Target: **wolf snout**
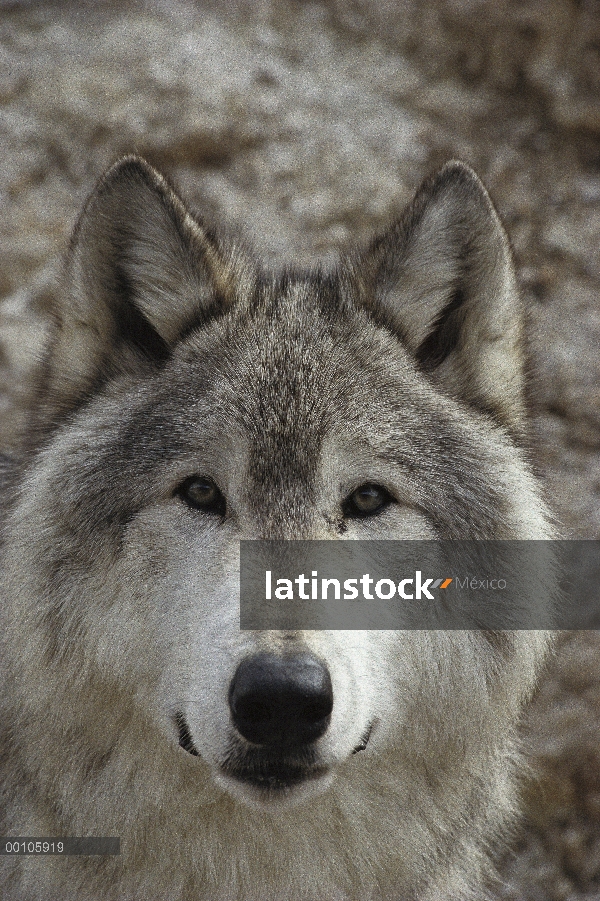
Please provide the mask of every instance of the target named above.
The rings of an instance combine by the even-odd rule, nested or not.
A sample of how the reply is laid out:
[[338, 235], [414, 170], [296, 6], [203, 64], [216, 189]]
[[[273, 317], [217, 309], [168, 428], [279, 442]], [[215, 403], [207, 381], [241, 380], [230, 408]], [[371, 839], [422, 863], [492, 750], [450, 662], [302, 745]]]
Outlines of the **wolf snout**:
[[312, 655], [279, 656], [271, 653], [261, 653], [245, 659], [239, 665], [230, 685], [229, 704], [233, 723], [240, 734], [251, 743], [281, 748], [289, 748], [314, 742], [323, 735], [329, 726], [333, 704], [333, 693], [330, 675], [325, 664]]

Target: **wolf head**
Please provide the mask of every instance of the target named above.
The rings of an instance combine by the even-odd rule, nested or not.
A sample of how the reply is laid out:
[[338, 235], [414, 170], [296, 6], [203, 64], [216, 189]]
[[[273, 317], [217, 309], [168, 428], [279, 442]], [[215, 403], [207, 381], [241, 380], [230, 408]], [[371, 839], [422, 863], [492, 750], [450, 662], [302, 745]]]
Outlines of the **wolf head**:
[[[489, 196], [474, 172], [454, 161], [424, 183], [404, 215], [366, 247], [345, 256], [330, 271], [267, 273], [242, 248], [215, 233], [190, 213], [168, 182], [139, 157], [128, 157], [109, 170], [90, 197], [73, 235], [49, 353], [43, 367], [28, 437], [26, 466], [9, 553], [23, 580], [13, 588], [21, 611], [35, 598], [36, 641], [21, 649], [24, 665], [39, 682], [37, 721], [66, 683], [95, 709], [96, 725], [60, 727], [91, 766], [122, 782], [128, 729], [136, 746], [161, 757], [162, 772], [185, 771], [189, 793], [202, 783], [258, 806], [326, 794], [335, 776], [352, 781], [357, 758], [394, 753], [405, 776], [394, 784], [407, 823], [417, 816], [408, 785], [432, 772], [451, 748], [462, 748], [456, 763], [456, 790], [434, 803], [461, 808], [461, 779], [486, 781], [533, 681], [545, 647], [545, 637], [373, 632], [285, 633], [239, 632], [238, 551], [240, 538], [350, 539], [389, 538], [543, 538], [549, 534], [544, 506], [520, 445], [525, 430], [522, 320], [509, 244]], [[44, 752], [55, 721], [28, 743]]]

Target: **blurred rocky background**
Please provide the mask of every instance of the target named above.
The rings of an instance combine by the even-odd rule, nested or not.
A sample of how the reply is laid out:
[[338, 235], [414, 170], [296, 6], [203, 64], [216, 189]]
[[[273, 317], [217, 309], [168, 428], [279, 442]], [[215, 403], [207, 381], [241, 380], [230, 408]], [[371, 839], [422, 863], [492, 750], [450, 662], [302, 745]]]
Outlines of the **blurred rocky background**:
[[[513, 241], [522, 292], [529, 305], [537, 464], [565, 536], [600, 539], [600, 0], [351, 0], [226, 2], [0, 2], [0, 442], [6, 451], [15, 447], [23, 419], [22, 400], [33, 362], [42, 348], [58, 258], [64, 251], [78, 211], [101, 171], [121, 154], [136, 150], [170, 174], [198, 211], [245, 233], [271, 262], [321, 260], [386, 222], [404, 206], [423, 176], [453, 156], [469, 161], [487, 183]], [[526, 783], [526, 824], [500, 862], [504, 881], [498, 897], [518, 901], [600, 900], [600, 633], [566, 633], [525, 725], [530, 755], [538, 774]]]

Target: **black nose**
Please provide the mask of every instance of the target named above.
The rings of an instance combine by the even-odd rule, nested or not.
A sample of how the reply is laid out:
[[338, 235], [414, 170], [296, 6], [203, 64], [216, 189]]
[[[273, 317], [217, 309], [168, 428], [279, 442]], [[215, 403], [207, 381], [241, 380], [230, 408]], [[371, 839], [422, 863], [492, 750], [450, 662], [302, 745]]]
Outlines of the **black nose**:
[[283, 747], [290, 747], [315, 741], [322, 736], [328, 727], [333, 706], [333, 692], [329, 673], [324, 664], [311, 655], [283, 656], [267, 653], [263, 653], [243, 660], [236, 672], [229, 689], [229, 703], [234, 724], [243, 737], [256, 744]]

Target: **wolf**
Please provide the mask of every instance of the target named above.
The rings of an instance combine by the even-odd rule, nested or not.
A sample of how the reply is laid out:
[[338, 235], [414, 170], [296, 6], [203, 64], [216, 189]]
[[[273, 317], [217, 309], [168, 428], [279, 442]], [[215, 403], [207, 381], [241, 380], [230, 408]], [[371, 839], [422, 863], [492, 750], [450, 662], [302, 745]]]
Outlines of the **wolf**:
[[364, 246], [342, 253], [336, 265], [271, 273], [244, 247], [191, 213], [171, 183], [137, 155], [118, 161], [97, 184], [76, 224], [57, 297], [49, 346], [38, 373], [21, 450], [3, 475], [1, 778], [0, 833], [6, 837], [119, 837], [119, 855], [3, 855], [0, 864], [0, 892], [5, 901], [433, 901], [479, 897], [492, 873], [488, 853], [514, 818], [519, 767], [518, 720], [535, 687], [552, 641], [548, 631], [422, 630], [240, 631], [239, 550], [241, 539], [544, 539], [553, 527], [527, 452], [524, 326], [508, 239], [483, 184], [467, 165], [453, 160], [424, 182], [404, 214]]

